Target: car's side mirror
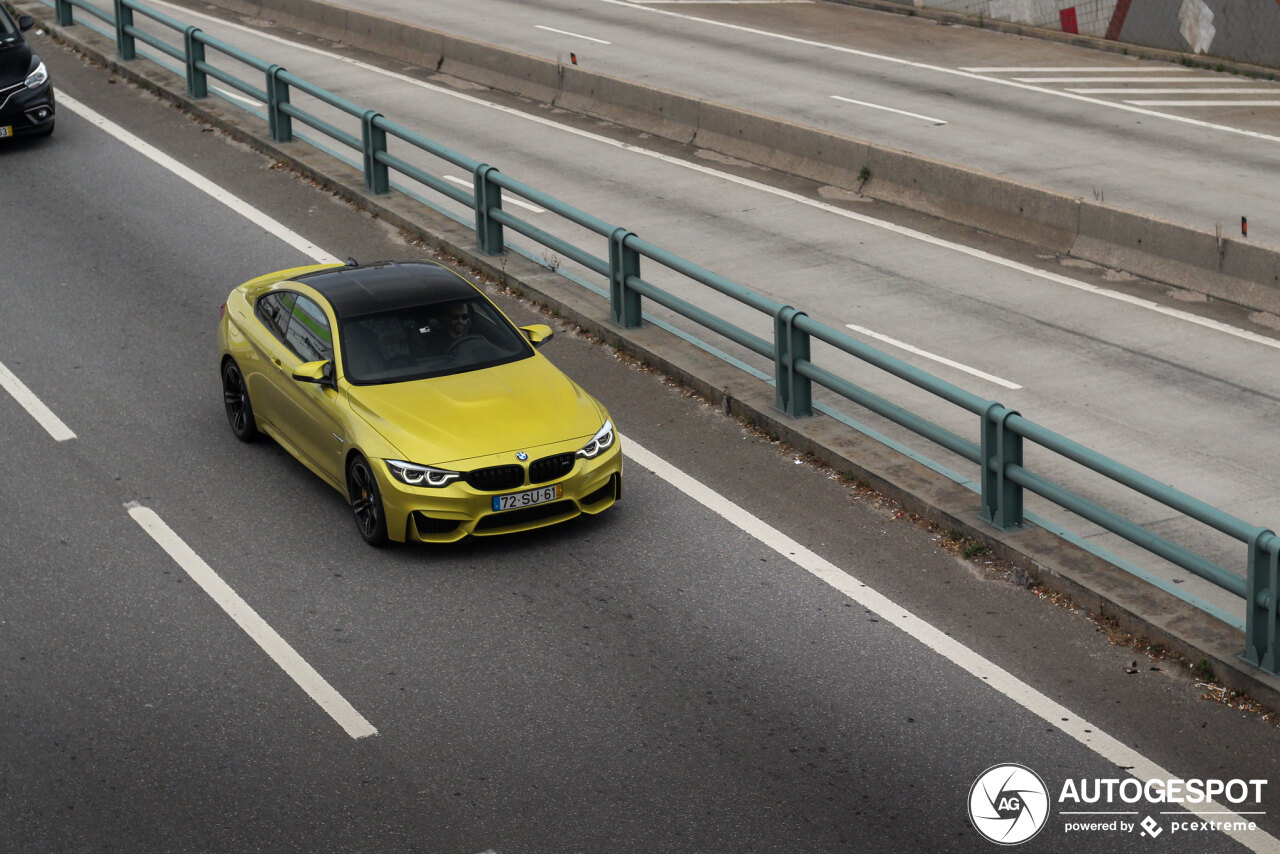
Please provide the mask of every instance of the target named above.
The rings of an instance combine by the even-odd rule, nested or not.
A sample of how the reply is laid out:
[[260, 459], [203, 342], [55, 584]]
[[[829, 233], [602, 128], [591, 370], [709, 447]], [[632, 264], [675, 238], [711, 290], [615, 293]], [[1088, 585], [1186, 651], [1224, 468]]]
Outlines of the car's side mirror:
[[292, 373], [292, 377], [295, 381], [317, 384], [329, 387], [336, 388], [336, 383], [334, 379], [333, 364], [331, 360], [321, 360], [300, 364]]
[[540, 346], [553, 338], [554, 333], [550, 326], [541, 324], [527, 326], [521, 327], [521, 330], [529, 341], [536, 347]]
[[35, 20], [33, 16], [25, 14], [19, 16], [18, 21], [19, 30], [22, 32], [29, 30], [35, 25]]

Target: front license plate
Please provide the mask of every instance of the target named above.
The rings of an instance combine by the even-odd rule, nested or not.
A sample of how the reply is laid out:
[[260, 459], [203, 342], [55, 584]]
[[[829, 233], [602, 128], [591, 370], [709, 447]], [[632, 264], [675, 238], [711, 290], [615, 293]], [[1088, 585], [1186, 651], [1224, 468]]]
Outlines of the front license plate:
[[13, 126], [0, 126], [0, 138], [10, 137], [13, 133]]
[[521, 508], [559, 499], [562, 494], [562, 488], [559, 484], [511, 494], [496, 496], [492, 499], [492, 508], [495, 512]]

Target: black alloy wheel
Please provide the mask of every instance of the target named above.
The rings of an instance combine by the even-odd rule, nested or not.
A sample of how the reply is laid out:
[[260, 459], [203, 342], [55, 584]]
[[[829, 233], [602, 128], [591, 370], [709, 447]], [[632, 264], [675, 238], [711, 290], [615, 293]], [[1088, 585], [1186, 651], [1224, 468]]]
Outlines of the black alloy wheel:
[[357, 528], [363, 539], [370, 545], [381, 546], [387, 543], [388, 537], [386, 522], [381, 498], [375, 475], [368, 461], [360, 456], [355, 456], [348, 465], [347, 478], [347, 488]]
[[228, 358], [223, 364], [222, 375], [224, 394], [224, 403], [228, 421], [235, 436], [242, 441], [253, 441], [259, 436], [247, 388], [242, 374], [235, 361]]

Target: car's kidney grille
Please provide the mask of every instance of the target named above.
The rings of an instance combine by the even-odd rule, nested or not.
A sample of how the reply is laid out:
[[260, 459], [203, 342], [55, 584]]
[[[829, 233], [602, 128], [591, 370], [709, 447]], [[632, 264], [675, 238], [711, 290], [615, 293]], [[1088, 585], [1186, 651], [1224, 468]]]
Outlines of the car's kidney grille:
[[564, 453], [539, 459], [529, 465], [529, 481], [534, 484], [547, 482], [565, 476], [572, 470], [575, 460], [575, 453]]
[[464, 480], [475, 489], [483, 491], [502, 491], [516, 488], [524, 484], [525, 476], [524, 468], [519, 465], [505, 465], [473, 470], [465, 474]]

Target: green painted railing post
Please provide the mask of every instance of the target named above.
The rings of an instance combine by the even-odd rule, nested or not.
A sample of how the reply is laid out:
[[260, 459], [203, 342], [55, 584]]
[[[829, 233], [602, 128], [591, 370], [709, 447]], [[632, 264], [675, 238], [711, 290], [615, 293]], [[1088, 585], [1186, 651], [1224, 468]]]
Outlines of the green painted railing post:
[[1277, 674], [1277, 613], [1278, 607], [1277, 592], [1280, 587], [1280, 544], [1272, 530], [1260, 529], [1251, 540], [1249, 544], [1246, 596], [1246, 647], [1242, 659], [1272, 674]]
[[266, 82], [268, 119], [272, 140], [278, 142], [292, 142], [292, 128], [291, 117], [281, 108], [290, 102], [289, 85], [279, 77], [286, 70], [278, 65], [271, 65], [266, 72]]
[[981, 433], [981, 450], [982, 466], [981, 483], [982, 519], [1003, 530], [1021, 527], [1023, 520], [1023, 489], [1007, 477], [1010, 466], [1021, 466], [1023, 462], [1023, 438], [1008, 428], [1007, 420], [1019, 413], [993, 402], [983, 415]]
[[794, 320], [807, 315], [788, 305], [780, 308], [774, 317], [775, 361], [775, 407], [793, 417], [808, 417], [812, 415], [812, 381], [795, 371], [797, 362], [810, 360], [810, 336], [805, 332], [796, 328]]
[[640, 254], [625, 244], [628, 238], [634, 236], [629, 230], [619, 227], [612, 232], [609, 241], [610, 281], [610, 301], [612, 318], [615, 323], [624, 328], [637, 328], [642, 322], [641, 294], [627, 286], [627, 278], [638, 278], [640, 274]]
[[193, 98], [204, 98], [208, 96], [207, 75], [198, 67], [206, 62], [205, 44], [197, 36], [201, 31], [192, 25], [184, 30], [185, 59], [188, 94]]
[[491, 175], [500, 171], [487, 164], [479, 164], [475, 169], [473, 178], [477, 243], [481, 252], [487, 255], [498, 255], [504, 251], [504, 237], [502, 225], [491, 215], [495, 211], [500, 211], [502, 207], [501, 188], [491, 180]]
[[124, 61], [131, 61], [136, 59], [136, 47], [134, 37], [127, 31], [134, 26], [133, 8], [127, 4], [125, 0], [114, 0], [116, 38], [119, 58]]
[[364, 113], [362, 121], [364, 169], [366, 188], [375, 194], [385, 194], [389, 192], [389, 178], [387, 165], [380, 160], [378, 155], [387, 153], [387, 136], [385, 131], [376, 125], [376, 119], [383, 118], [381, 114], [373, 110], [369, 110]]
[[55, 0], [56, 19], [59, 26], [70, 26], [74, 24], [73, 7], [69, 0]]

